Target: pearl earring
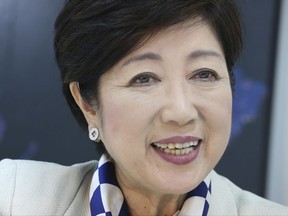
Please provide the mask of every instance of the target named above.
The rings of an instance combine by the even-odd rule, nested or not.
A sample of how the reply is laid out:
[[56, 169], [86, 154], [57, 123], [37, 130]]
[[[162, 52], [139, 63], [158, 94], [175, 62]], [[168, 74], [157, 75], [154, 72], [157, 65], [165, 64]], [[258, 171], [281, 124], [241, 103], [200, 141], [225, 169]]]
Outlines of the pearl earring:
[[92, 128], [91, 130], [90, 128], [89, 135], [90, 140], [95, 141], [96, 141], [99, 135], [99, 132], [97, 128]]

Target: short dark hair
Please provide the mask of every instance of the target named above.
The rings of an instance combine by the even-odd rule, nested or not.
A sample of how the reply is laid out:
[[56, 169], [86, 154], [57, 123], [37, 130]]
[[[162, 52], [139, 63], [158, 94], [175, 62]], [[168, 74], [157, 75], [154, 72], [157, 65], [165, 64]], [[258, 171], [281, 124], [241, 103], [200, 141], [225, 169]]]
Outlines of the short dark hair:
[[67, 101], [76, 119], [83, 128], [87, 129], [87, 123], [80, 109], [75, 102], [69, 90], [69, 83], [75, 81], [79, 82], [81, 96], [89, 103], [94, 102], [99, 105], [98, 96], [98, 83], [100, 76], [106, 72], [129, 53], [138, 48], [143, 41], [161, 30], [170, 26], [196, 18], [201, 18], [202, 21], [206, 22], [212, 27], [222, 46], [224, 51], [232, 89], [234, 85], [234, 78], [232, 68], [242, 48], [242, 36], [239, 12], [233, 0], [68, 0], [58, 17], [55, 23], [55, 38], [54, 43], [57, 62], [61, 72], [63, 85], [63, 91]]

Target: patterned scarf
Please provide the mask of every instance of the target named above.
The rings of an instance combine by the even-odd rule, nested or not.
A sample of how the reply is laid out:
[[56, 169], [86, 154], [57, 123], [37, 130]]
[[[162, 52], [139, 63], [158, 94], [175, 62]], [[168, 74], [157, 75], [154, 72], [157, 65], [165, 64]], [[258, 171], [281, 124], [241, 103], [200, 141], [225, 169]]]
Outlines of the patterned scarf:
[[[90, 188], [90, 208], [92, 216], [128, 216], [130, 215], [128, 207], [116, 178], [114, 170], [114, 164], [109, 160], [105, 154], [100, 157], [100, 159], [92, 179], [92, 182]], [[173, 216], [192, 215], [198, 215], [207, 216], [209, 208], [209, 202], [211, 194], [211, 182], [209, 174], [196, 188], [188, 193], [182, 209], [176, 212]]]

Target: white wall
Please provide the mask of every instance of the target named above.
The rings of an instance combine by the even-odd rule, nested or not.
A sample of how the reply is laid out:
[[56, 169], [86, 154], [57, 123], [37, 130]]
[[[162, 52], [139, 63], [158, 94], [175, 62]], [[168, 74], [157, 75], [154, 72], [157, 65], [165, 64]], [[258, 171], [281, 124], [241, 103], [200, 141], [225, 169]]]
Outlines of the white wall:
[[267, 198], [283, 204], [288, 205], [288, 0], [282, 0], [279, 31], [277, 48], [276, 65], [275, 70], [276, 76], [274, 81], [273, 110], [272, 108], [271, 134], [269, 150], [268, 154], [269, 154], [267, 182]]

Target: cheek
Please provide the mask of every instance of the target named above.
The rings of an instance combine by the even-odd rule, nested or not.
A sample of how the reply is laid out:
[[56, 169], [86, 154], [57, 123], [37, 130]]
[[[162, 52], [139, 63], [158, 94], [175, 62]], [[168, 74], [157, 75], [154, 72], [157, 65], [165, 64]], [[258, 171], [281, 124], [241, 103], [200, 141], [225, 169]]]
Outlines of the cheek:
[[220, 94], [214, 95], [213, 99], [209, 100], [209, 105], [207, 104], [205, 112], [205, 124], [206, 128], [205, 139], [205, 156], [209, 161], [208, 163], [211, 169], [213, 169], [220, 159], [225, 151], [228, 144], [231, 130], [232, 108], [232, 95], [227, 92]]
[[107, 144], [112, 145], [116, 143], [118, 146], [118, 143], [125, 143], [125, 137], [123, 136], [125, 133], [125, 129], [129, 131], [129, 120], [127, 114], [127, 107], [125, 104], [121, 105], [116, 101], [105, 101], [104, 99], [103, 103], [101, 117], [102, 133], [103, 137], [103, 141], [107, 146]]
[[232, 95], [228, 88], [223, 89], [225, 90], [215, 92], [209, 96], [209, 98], [203, 98], [203, 104], [206, 104], [205, 107], [202, 107], [202, 118], [203, 116], [205, 126], [207, 130], [207, 135], [210, 140], [215, 140], [218, 145], [223, 145], [227, 143], [230, 136], [232, 116]]
[[118, 158], [118, 155], [122, 152], [118, 150], [124, 147], [121, 145], [126, 143], [125, 138], [123, 135], [125, 131], [123, 131], [123, 128], [126, 127], [125, 124], [128, 120], [126, 118], [124, 114], [125, 107], [121, 106], [118, 106], [117, 101], [113, 102], [102, 100], [101, 113], [101, 132], [100, 130], [102, 142], [104, 143], [106, 149], [112, 157], [113, 159]]
[[121, 121], [124, 125], [126, 121], [124, 121], [125, 116], [123, 116], [124, 107], [122, 106], [118, 106], [117, 104], [108, 102], [104, 104], [102, 114], [102, 122], [104, 129], [104, 131], [108, 133], [112, 133], [116, 134], [121, 127]]
[[216, 143], [218, 143], [218, 147], [222, 146], [225, 147], [228, 143], [230, 135], [231, 130], [232, 114], [232, 95], [229, 91], [225, 91], [217, 97], [215, 97], [214, 103], [211, 101], [214, 105], [211, 104], [211, 109], [209, 114], [210, 118], [210, 124], [208, 124], [209, 130], [210, 130], [211, 138], [215, 139]]
[[215, 120], [219, 121], [220, 124], [222, 120], [223, 122], [222, 126], [229, 125], [227, 122], [231, 121], [232, 113], [232, 93], [230, 89], [231, 88], [226, 87], [226, 88], [214, 95], [213, 99], [209, 100], [211, 104], [211, 116], [215, 118]]
[[228, 138], [230, 135], [231, 126], [232, 118], [232, 98], [231, 94], [224, 94], [225, 97], [219, 98], [219, 102], [220, 102], [217, 107], [218, 107], [215, 117], [216, 117], [216, 128], [218, 124], [218, 126], [219, 130], [223, 130], [223, 133], [227, 133]]
[[149, 122], [153, 115], [151, 107], [151, 100], [149, 101], [142, 97], [136, 97], [132, 94], [123, 94], [118, 93], [114, 95], [110, 94], [103, 97], [102, 104], [102, 126], [104, 135], [107, 140], [107, 143], [115, 143], [116, 139], [118, 144], [123, 143], [127, 144], [132, 143], [143, 142], [143, 137], [145, 137], [145, 133], [149, 124]]

